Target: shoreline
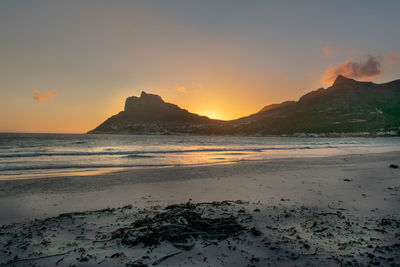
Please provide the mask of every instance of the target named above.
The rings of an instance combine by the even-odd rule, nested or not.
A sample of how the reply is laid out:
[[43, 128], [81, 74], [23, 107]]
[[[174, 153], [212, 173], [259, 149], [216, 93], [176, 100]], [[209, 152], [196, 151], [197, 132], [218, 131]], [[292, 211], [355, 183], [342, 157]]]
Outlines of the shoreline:
[[[400, 169], [390, 168], [390, 164], [400, 165], [400, 151], [383, 153], [343, 155], [328, 157], [274, 159], [208, 166], [139, 169], [92, 176], [57, 177], [53, 178], [0, 181], [0, 253], [6, 255], [0, 264], [9, 262], [9, 266], [23, 266], [28, 262], [46, 266], [78, 264], [90, 266], [101, 263], [116, 266], [125, 266], [130, 263], [159, 264], [163, 266], [189, 265], [198, 264], [236, 266], [264, 266], [268, 263], [281, 266], [326, 264], [336, 266], [347, 264], [379, 264], [387, 265], [400, 262]], [[235, 218], [242, 231], [223, 240], [205, 239], [197, 235], [193, 242], [188, 239], [184, 243], [163, 241], [153, 248], [142, 244], [131, 246], [124, 241], [125, 233], [135, 224], [166, 213], [168, 205], [179, 207], [191, 207], [188, 202], [198, 205], [205, 203], [200, 213], [205, 218]], [[175, 223], [181, 223], [182, 219], [177, 218]]]
[[[268, 202], [275, 202], [277, 198], [271, 199], [279, 193], [284, 199], [289, 194], [313, 191], [313, 199], [320, 197], [316, 188], [307, 188], [309, 184], [314, 187], [319, 184], [330, 194], [338, 189], [332, 188], [332, 182], [342, 183], [347, 176], [360, 178], [363, 174], [371, 182], [374, 176], [381, 177], [395, 184], [388, 186], [400, 186], [400, 181], [393, 181], [393, 175], [397, 170], [388, 168], [390, 164], [400, 164], [400, 151], [396, 152], [361, 154], [354, 154], [324, 157], [275, 159], [203, 166], [193, 166], [137, 169], [90, 176], [70, 176], [0, 181], [0, 225], [5, 223], [56, 215], [60, 213], [122, 206], [135, 203], [140, 207], [148, 206], [147, 200], [163, 204], [170, 204], [175, 201], [185, 202], [191, 199], [202, 201], [234, 199], [240, 194], [242, 200]], [[299, 196], [298, 202], [311, 201], [306, 196], [303, 201]], [[373, 183], [378, 183], [380, 179], [376, 179]]]
[[[21, 148], [14, 150], [7, 146], [2, 149], [0, 156], [1, 165], [0, 180], [28, 179], [33, 178], [45, 178], [100, 174], [128, 169], [171, 167], [181, 167], [185, 165], [202, 165], [225, 164], [238, 161], [255, 160], [267, 160], [275, 158], [322, 157], [339, 155], [389, 152], [395, 150], [400, 150], [400, 138], [344, 138], [340, 139], [330, 138], [325, 139], [315, 138], [268, 138], [264, 139], [236, 137], [229, 138], [211, 137], [185, 137], [179, 138], [175, 136], [132, 137], [126, 136], [83, 136], [75, 137], [51, 136], [52, 143], [47, 144], [42, 137], [34, 137], [29, 136], [22, 138], [7, 137], [4, 141]], [[29, 143], [21, 145], [18, 140], [24, 140]]]
[[77, 171], [61, 173], [35, 174], [30, 175], [26, 176], [25, 175], [9, 176], [5, 176], [5, 178], [0, 178], [0, 181], [6, 181], [29, 180], [44, 179], [67, 178], [93, 176], [102, 176], [115, 174], [129, 172], [133, 172], [137, 170], [152, 169], [176, 168], [193, 167], [215, 166], [219, 165], [230, 164], [235, 164], [247, 161], [265, 161], [263, 160], [239, 160], [235, 161], [208, 163], [191, 164], [173, 165], [160, 165], [156, 166], [152, 165], [147, 166], [123, 167], [104, 168], [103, 170], [83, 171], [79, 172]]
[[400, 147], [398, 150], [394, 150], [383, 152], [348, 153], [330, 155], [326, 156], [316, 155], [308, 155], [304, 157], [294, 157], [288, 156], [265, 159], [247, 159], [231, 161], [227, 161], [207, 163], [186, 164], [176, 165], [170, 164], [172, 165], [148, 166], [144, 166], [104, 168], [104, 170], [82, 171], [60, 173], [34, 174], [27, 176], [22, 175], [12, 176], [7, 176], [3, 178], [0, 178], [0, 186], [2, 182], [30, 180], [47, 179], [62, 179], [82, 177], [104, 178], [119, 175], [127, 176], [141, 170], [175, 169], [186, 168], [209, 167], [213, 167], [223, 165], [248, 164], [269, 163], [277, 161], [282, 161], [287, 162], [301, 160], [306, 162], [315, 159], [331, 159], [347, 157], [368, 155], [372, 156], [389, 155], [400, 155]]

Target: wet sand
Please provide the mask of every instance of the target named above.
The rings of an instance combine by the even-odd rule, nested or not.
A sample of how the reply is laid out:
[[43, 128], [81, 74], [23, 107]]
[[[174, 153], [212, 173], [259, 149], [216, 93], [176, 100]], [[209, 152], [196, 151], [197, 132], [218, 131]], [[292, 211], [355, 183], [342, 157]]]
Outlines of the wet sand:
[[[234, 266], [245, 266], [325, 264], [331, 265], [354, 264], [378, 264], [389, 265], [400, 264], [400, 169], [390, 168], [390, 164], [400, 165], [400, 151], [380, 154], [351, 155], [319, 158], [282, 159], [210, 166], [139, 169], [102, 175], [75, 177], [62, 177], [8, 181], [0, 181], [0, 222], [3, 226], [0, 231], [0, 244], [1, 262], [23, 267], [28, 263], [52, 266], [57, 263], [62, 266], [77, 264], [81, 266], [93, 266], [98, 264], [124, 266], [128, 263], [152, 264], [167, 254], [181, 252], [156, 264], [160, 266], [190, 265], [213, 266], [217, 265]], [[114, 231], [146, 216], [150, 218], [165, 211], [166, 205], [189, 202], [193, 203], [229, 200], [242, 200], [226, 206], [206, 207], [205, 216], [234, 216], [247, 229], [235, 236], [206, 245], [201, 239], [189, 250], [178, 249], [166, 241], [153, 248], [143, 248], [143, 243], [133, 247], [124, 246], [119, 238], [101, 244], [94, 242], [106, 239]], [[256, 236], [248, 229], [255, 227], [261, 234]], [[82, 212], [60, 217], [59, 213]]]

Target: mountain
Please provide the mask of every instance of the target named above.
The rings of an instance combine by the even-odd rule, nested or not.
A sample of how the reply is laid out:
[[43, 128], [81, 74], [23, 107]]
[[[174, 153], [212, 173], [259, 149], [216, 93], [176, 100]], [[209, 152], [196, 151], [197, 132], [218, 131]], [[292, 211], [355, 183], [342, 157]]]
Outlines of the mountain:
[[262, 113], [268, 111], [278, 108], [282, 108], [282, 107], [291, 105], [297, 102], [295, 101], [287, 101], [283, 102], [279, 104], [273, 104], [265, 106], [257, 113]]
[[233, 125], [235, 133], [245, 134], [274, 135], [281, 134], [306, 133], [353, 132], [376, 132], [382, 130], [397, 130], [400, 126], [400, 80], [382, 84], [375, 84], [371, 82], [361, 82], [351, 79], [339, 75], [331, 87], [326, 89], [322, 88], [308, 93], [304, 95], [296, 102], [285, 102], [263, 112], [260, 112], [243, 119], [239, 119], [239, 123]]
[[213, 120], [206, 117], [191, 113], [173, 104], [164, 102], [161, 97], [143, 92], [140, 97], [131, 97], [127, 98], [124, 111], [110, 118], [89, 133], [136, 133], [140, 134], [157, 133], [215, 134], [244, 135], [276, 135], [300, 133], [341, 133], [368, 132], [375, 133], [385, 131], [398, 131], [400, 126], [400, 80], [379, 84], [358, 81], [339, 75], [331, 87], [326, 89], [320, 88], [304, 95], [297, 101], [287, 101], [280, 104], [274, 104], [266, 106], [256, 113], [246, 117], [230, 121]]
[[160, 96], [152, 94], [147, 94], [146, 92], [142, 92], [140, 97], [131, 96], [126, 99], [124, 110], [108, 119], [88, 133], [118, 133], [153, 134], [181, 133], [198, 134], [205, 134], [211, 129], [215, 129], [219, 128], [223, 121], [215, 120], [189, 112], [181, 108], [174, 104], [164, 102]]

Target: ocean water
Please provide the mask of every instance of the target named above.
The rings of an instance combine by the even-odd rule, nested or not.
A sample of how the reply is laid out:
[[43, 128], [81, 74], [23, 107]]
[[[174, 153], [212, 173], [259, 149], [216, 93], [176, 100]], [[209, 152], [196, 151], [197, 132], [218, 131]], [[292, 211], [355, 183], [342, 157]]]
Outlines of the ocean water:
[[319, 157], [344, 154], [370, 153], [400, 150], [400, 138], [396, 137], [388, 138], [332, 138], [268, 137], [237, 137], [213, 136], [123, 135], [87, 135], [65, 134], [15, 134], [1, 133], [0, 138], [0, 179], [19, 179], [37, 177], [99, 173], [131, 168], [165, 167], [174, 166], [214, 164], [266, 159], [300, 157]]

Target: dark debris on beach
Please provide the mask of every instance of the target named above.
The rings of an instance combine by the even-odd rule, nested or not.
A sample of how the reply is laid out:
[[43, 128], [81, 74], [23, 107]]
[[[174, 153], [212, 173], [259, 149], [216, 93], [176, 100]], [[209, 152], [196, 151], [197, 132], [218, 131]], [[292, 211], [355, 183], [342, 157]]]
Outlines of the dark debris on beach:
[[126, 228], [119, 228], [113, 232], [111, 238], [113, 239], [120, 238], [122, 244], [126, 246], [133, 247], [139, 244], [147, 246], [157, 246], [163, 241], [169, 241], [174, 247], [190, 250], [195, 244], [195, 240], [200, 238], [204, 241], [213, 240], [222, 240], [240, 232], [244, 231], [246, 227], [237, 222], [237, 217], [231, 215], [212, 218], [204, 217], [198, 207], [201, 206], [221, 206], [230, 204], [226, 201], [224, 202], [200, 203], [194, 204], [189, 202], [185, 204], [178, 204], [167, 206], [165, 212], [161, 212], [152, 217], [147, 217], [137, 220], [132, 223], [132, 227]]
[[264, 266], [268, 263], [275, 265], [320, 265], [349, 266], [372, 265], [397, 266], [400, 262], [400, 220], [396, 215], [380, 217], [376, 215], [359, 218], [353, 216], [345, 209], [330, 207], [326, 210], [309, 207], [292, 205], [287, 201], [280, 205], [270, 206], [239, 201], [221, 201], [223, 202], [188, 203], [165, 206], [154, 206], [139, 210], [131, 205], [116, 209], [110, 208], [94, 211], [67, 213], [54, 217], [17, 224], [0, 226], [0, 265], [9, 266], [90, 266], [94, 264], [108, 266], [172, 266], [177, 264], [190, 265]]

